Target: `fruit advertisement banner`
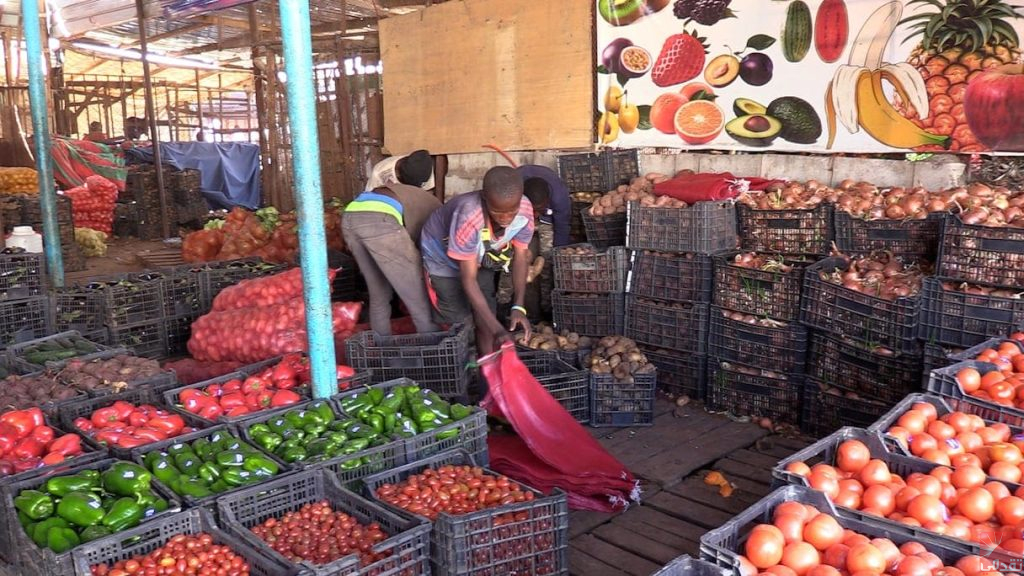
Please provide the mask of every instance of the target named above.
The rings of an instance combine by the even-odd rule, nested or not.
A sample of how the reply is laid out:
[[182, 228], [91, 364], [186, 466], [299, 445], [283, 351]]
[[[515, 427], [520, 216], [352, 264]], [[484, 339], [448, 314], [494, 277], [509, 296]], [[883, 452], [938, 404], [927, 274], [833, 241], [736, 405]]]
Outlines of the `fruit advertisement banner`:
[[1021, 63], [1020, 37], [1024, 29], [1024, 9], [1006, 0], [597, 0], [597, 142], [618, 147], [656, 147], [860, 153], [923, 152], [1024, 153], [1024, 67]]

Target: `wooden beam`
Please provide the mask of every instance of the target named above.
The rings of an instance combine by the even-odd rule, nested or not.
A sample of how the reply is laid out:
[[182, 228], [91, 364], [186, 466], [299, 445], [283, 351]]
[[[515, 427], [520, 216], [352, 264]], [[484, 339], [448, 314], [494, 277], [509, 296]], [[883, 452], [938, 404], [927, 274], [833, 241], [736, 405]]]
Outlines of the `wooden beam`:
[[[372, 33], [371, 27], [376, 26], [377, 18], [362, 18], [345, 20], [344, 26], [341, 22], [322, 23], [310, 27], [311, 36], [333, 35], [344, 30], [346, 34], [355, 35]], [[180, 56], [195, 55], [213, 51], [234, 50], [254, 46], [251, 33], [247, 32], [230, 37], [221, 41], [194, 47], [179, 51], [175, 55]], [[273, 31], [272, 40], [267, 41], [276, 44], [280, 43], [279, 31]]]
[[[195, 22], [181, 27], [158, 34], [152, 36], [147, 38], [147, 42], [155, 42], [166, 39], [173, 38], [195, 31], [207, 28], [210, 24], [203, 22]], [[138, 38], [136, 38], [125, 44], [124, 47], [131, 47], [138, 46], [139, 42]]]
[[[386, 9], [390, 9], [412, 7], [423, 7], [427, 5], [427, 0], [378, 0], [380, 7]], [[435, 0], [434, 3], [439, 3], [444, 0]]]

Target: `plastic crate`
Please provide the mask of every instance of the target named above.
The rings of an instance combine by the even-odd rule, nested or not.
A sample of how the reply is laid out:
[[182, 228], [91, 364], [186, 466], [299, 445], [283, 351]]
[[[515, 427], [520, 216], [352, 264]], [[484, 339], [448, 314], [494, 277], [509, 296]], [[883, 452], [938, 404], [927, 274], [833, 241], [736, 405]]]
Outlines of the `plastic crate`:
[[658, 376], [656, 372], [634, 375], [632, 383], [620, 383], [610, 374], [590, 374], [590, 427], [617, 427], [650, 426], [654, 425], [654, 408]]
[[949, 357], [963, 350], [959, 348], [951, 348], [945, 347], [935, 344], [925, 344], [923, 348], [922, 389], [926, 387], [932, 370], [945, 367], [957, 362]]
[[625, 336], [643, 345], [680, 352], [703, 354], [707, 352], [707, 344], [708, 304], [694, 303], [664, 302], [641, 298], [630, 295], [627, 304], [627, 314]]
[[828, 385], [808, 376], [805, 384], [800, 425], [801, 431], [813, 437], [818, 438], [832, 433], [845, 426], [869, 427], [890, 408], [891, 404], [877, 402], [861, 397], [853, 398], [838, 394], [827, 392]]
[[[205, 438], [217, 432], [226, 433], [239, 437], [231, 429], [224, 425], [218, 425], [163, 441], [149, 444], [131, 450], [131, 459], [135, 462], [144, 466], [144, 458], [147, 453], [164, 451], [173, 444], [181, 443], [190, 445], [194, 441], [200, 438]], [[235, 487], [220, 494], [215, 494], [202, 498], [195, 498], [186, 495], [178, 496], [189, 508], [199, 507], [210, 507], [218, 498], [252, 486], [244, 486], [242, 487]], [[281, 468], [275, 477], [283, 476], [294, 469], [272, 454], [268, 454], [249, 442], [239, 438], [242, 443], [248, 445], [255, 451], [274, 461]], [[170, 489], [154, 478], [153, 484], [161, 487], [164, 491], [173, 493]]]
[[891, 404], [897, 402], [907, 394], [919, 389], [922, 358], [922, 354], [898, 353], [894, 355], [881, 354], [864, 349], [839, 337], [816, 331], [811, 336], [807, 357], [807, 374], [825, 384], [881, 402]]
[[[784, 422], [798, 424], [801, 408], [801, 399], [804, 381], [802, 376], [796, 375], [777, 374], [774, 376], [762, 373], [753, 374], [740, 371], [735, 364], [723, 363], [709, 356], [707, 374], [707, 392], [706, 405], [709, 410], [725, 412], [746, 416], [768, 417], [777, 423]], [[756, 370], [748, 366], [742, 366], [744, 370]]]
[[137, 356], [156, 359], [166, 358], [168, 351], [168, 343], [167, 323], [165, 319], [149, 321], [109, 329], [109, 341], [112, 346], [121, 346], [131, 348]]
[[920, 537], [908, 528], [877, 524], [837, 508], [821, 493], [803, 486], [785, 486], [774, 491], [733, 518], [720, 527], [705, 533], [700, 542], [701, 558], [729, 571], [730, 574], [743, 574], [740, 564], [741, 547], [755, 524], [773, 523], [773, 512], [777, 506], [785, 502], [798, 502], [814, 506], [820, 511], [834, 517], [844, 529], [851, 530], [869, 538], [889, 538], [898, 546], [911, 541], [919, 541], [930, 552], [937, 555], [946, 565], [955, 565], [959, 559], [972, 553], [969, 548], [959, 545], [955, 541], [926, 536]]
[[939, 244], [942, 215], [938, 213], [932, 213], [926, 219], [892, 220], [887, 219], [869, 220], [855, 217], [841, 210], [834, 211], [835, 242], [840, 251], [846, 254], [865, 254], [879, 250], [892, 252], [896, 256], [915, 259], [924, 259], [934, 262]]
[[552, 252], [554, 285], [557, 290], [594, 293], [624, 292], [628, 266], [628, 254], [624, 247], [612, 247], [600, 251], [589, 244], [579, 244], [569, 246], [555, 247]]
[[783, 254], [811, 254], [824, 255], [829, 253], [834, 236], [832, 223], [833, 209], [830, 204], [823, 203], [813, 209], [805, 209], [756, 210], [743, 204], [737, 204], [736, 208], [742, 249], [747, 250]]
[[804, 278], [804, 270], [808, 263], [791, 259], [782, 261], [792, 267], [788, 272], [763, 270], [738, 266], [733, 262], [737, 251], [714, 256], [714, 304], [732, 310], [783, 321], [795, 321], [799, 318], [802, 286]]
[[587, 242], [599, 249], [626, 245], [627, 217], [625, 212], [602, 216], [595, 216], [589, 213], [589, 209], [584, 209], [581, 216], [586, 232], [586, 238]]
[[564, 181], [570, 192], [605, 192], [613, 189], [622, 184], [627, 184], [633, 178], [639, 175], [638, 155], [636, 149], [609, 149], [598, 153], [585, 153], [561, 155], [557, 159], [560, 178]]
[[332, 301], [362, 301], [367, 299], [367, 288], [361, 275], [355, 258], [348, 254], [331, 250], [328, 255], [329, 267], [339, 269], [331, 286]]
[[628, 225], [626, 244], [630, 249], [652, 250], [666, 252], [684, 252], [710, 254], [735, 248], [737, 244], [737, 231], [735, 207], [732, 201], [718, 202], [699, 202], [684, 209], [641, 206], [639, 202], [629, 202], [627, 207]]
[[1024, 299], [967, 293], [944, 288], [943, 284], [948, 282], [959, 283], [954, 280], [929, 277], [924, 279], [918, 337], [925, 342], [964, 347], [971, 347], [992, 337], [1007, 334], [1024, 324]]
[[198, 317], [191, 315], [186, 316], [170, 317], [166, 318], [166, 333], [167, 337], [165, 355], [170, 358], [189, 355], [187, 347], [188, 342], [191, 337], [191, 326]]
[[185, 265], [171, 268], [164, 270], [163, 285], [164, 315], [170, 318], [190, 316], [196, 318], [208, 312], [210, 300], [206, 293], [202, 266]]
[[[430, 573], [430, 523], [422, 519], [409, 519], [392, 512], [379, 503], [369, 501], [344, 488], [328, 473], [322, 470], [312, 470], [286, 476], [217, 499], [218, 516], [227, 530], [240, 537], [255, 549], [281, 563], [305, 570], [316, 576], [366, 575], [383, 576], [398, 576], [402, 574], [426, 575]], [[360, 555], [354, 553], [320, 566], [308, 561], [294, 562], [287, 559], [251, 532], [251, 528], [273, 518], [280, 519], [290, 512], [296, 512], [306, 505], [318, 503], [328, 501], [334, 511], [346, 513], [363, 525], [378, 523], [388, 538], [374, 545], [372, 552], [378, 554], [389, 553], [388, 557], [365, 566], [360, 566]]]
[[731, 576], [735, 573], [731, 570], [720, 567], [708, 562], [696, 559], [688, 555], [684, 555], [672, 560], [651, 576]]
[[[47, 476], [38, 476], [5, 486], [2, 491], [3, 506], [6, 510], [0, 521], [0, 549], [8, 561], [17, 565], [19, 574], [31, 574], [41, 576], [73, 576], [72, 553], [88, 543], [66, 552], [57, 555], [48, 549], [39, 548], [25, 533], [16, 516], [13, 500], [23, 490], [37, 490], [44, 485], [50, 477], [72, 475], [85, 470], [104, 471], [119, 460], [105, 459], [89, 463], [60, 469]], [[142, 522], [138, 528], [143, 528], [149, 523], [171, 515], [181, 509], [181, 500], [154, 481], [151, 486], [153, 492], [168, 501], [167, 511], [157, 513]], [[128, 531], [123, 531], [114, 536], [122, 536]]]
[[25, 342], [11, 346], [8, 351], [9, 355], [22, 363], [30, 371], [42, 370], [45, 366], [45, 362], [41, 364], [31, 362], [26, 356], [34, 348], [38, 346], [45, 346], [51, 344], [57, 344], [66, 349], [75, 349], [77, 353], [74, 357], [69, 355], [68, 359], [92, 354], [110, 349], [105, 345], [89, 341], [76, 331], [66, 331], [54, 335]]
[[346, 358], [349, 365], [358, 371], [372, 371], [372, 382], [378, 383], [406, 377], [446, 398], [466, 396], [468, 389], [468, 377], [466, 367], [470, 359], [470, 326], [457, 324], [445, 332], [394, 336], [383, 336], [371, 331], [362, 332], [353, 336], [346, 341]]
[[992, 338], [969, 348], [949, 353], [948, 357], [953, 363], [970, 360], [976, 360], [979, 355], [988, 349], [996, 349], [1004, 343], [1009, 343], [1014, 345], [1022, 352], [1024, 352], [1024, 343], [1016, 340], [1004, 338]]
[[768, 370], [789, 373], [804, 373], [808, 342], [808, 334], [806, 328], [794, 322], [781, 327], [767, 326], [732, 319], [724, 315], [731, 312], [716, 306], [710, 306], [710, 334], [708, 354], [721, 360], [753, 364]]
[[[407, 462], [405, 441], [396, 440], [355, 453], [324, 460], [308, 461], [291, 463], [292, 467], [298, 469], [324, 469], [330, 471], [344, 486], [365, 476], [394, 468]], [[257, 417], [241, 422], [236, 422], [233, 427], [240, 437], [253, 445], [257, 445], [249, 431], [254, 425], [265, 423], [290, 411], [304, 409], [315, 401], [311, 400], [280, 409], [260, 413]], [[330, 404], [335, 415], [344, 415], [331, 401]], [[362, 464], [355, 466], [351, 463], [361, 459]]]
[[[126, 389], [143, 388], [150, 388], [159, 392], [176, 386], [175, 372], [167, 370], [150, 377], [133, 379], [128, 381], [104, 382], [105, 385], [90, 390], [89, 395], [93, 397], [104, 397]], [[132, 356], [131, 352], [123, 348], [112, 348], [107, 350], [73, 359], [77, 362], [86, 363], [105, 360], [119, 356]], [[48, 363], [46, 367], [47, 372], [53, 374], [60, 382], [69, 382], [70, 378], [66, 378], [62, 371], [70, 361], [66, 361]]]
[[[410, 462], [432, 456], [439, 453], [457, 449], [471, 455], [476, 462], [485, 465], [490, 461], [487, 443], [487, 412], [476, 406], [471, 406], [471, 416], [424, 433], [419, 434], [404, 440], [405, 452], [405, 462]], [[386, 391], [397, 386], [418, 385], [422, 388], [433, 390], [428, 386], [406, 378], [400, 378], [384, 383], [371, 386]], [[356, 389], [332, 397], [340, 408], [342, 399], [365, 392], [365, 389]], [[449, 438], [441, 438], [449, 435], [453, 429], [458, 431]]]
[[44, 337], [52, 333], [48, 298], [44, 296], [23, 300], [10, 300], [0, 302], [0, 348], [10, 346]]
[[[516, 344], [516, 351], [521, 357], [525, 354], [530, 354], [536, 352], [543, 352], [553, 354], [565, 363], [574, 368], [581, 368], [581, 356], [585, 356], [592, 349], [589, 347], [583, 348], [579, 348], [575, 350], [542, 350], [530, 348], [522, 344]], [[538, 326], [534, 325], [534, 333], [537, 332]]]
[[46, 296], [46, 266], [44, 253], [15, 252], [19, 249], [9, 248], [0, 252], [0, 300], [18, 300], [42, 296]]
[[621, 334], [624, 328], [625, 312], [625, 296], [621, 293], [598, 294], [573, 293], [555, 290], [551, 293], [552, 313], [555, 326], [560, 330], [566, 329], [580, 335], [595, 338], [602, 338], [609, 335]]
[[[441, 513], [433, 523], [431, 538], [432, 573], [437, 576], [500, 574], [568, 574], [568, 507], [565, 493], [556, 488], [548, 497], [523, 485], [536, 495], [533, 501], [507, 505], [458, 516]], [[383, 484], [396, 484], [426, 468], [447, 465], [476, 465], [475, 461], [462, 451], [449, 451], [365, 479], [365, 489], [370, 497], [376, 501], [375, 489]], [[501, 523], [496, 520], [510, 514], [516, 515], [514, 521]], [[486, 473], [496, 476], [501, 474], [484, 469]]]
[[144, 556], [159, 548], [176, 535], [193, 535], [201, 533], [209, 534], [215, 544], [226, 546], [246, 560], [253, 576], [298, 576], [301, 572], [293, 566], [264, 554], [237, 536], [217, 526], [209, 512], [202, 509], [193, 509], [168, 516], [120, 533], [81, 545], [71, 554], [75, 573], [82, 576], [91, 575], [91, 566], [99, 564], [110, 564], [140, 556]]
[[807, 326], [852, 338], [868, 347], [883, 346], [898, 352], [915, 352], [920, 347], [916, 339], [920, 295], [889, 301], [849, 289], [821, 278], [821, 274], [837, 270], [845, 271], [849, 264], [841, 258], [827, 258], [807, 268], [804, 277], [800, 321]]
[[[143, 387], [131, 389], [121, 392], [100, 397], [80, 399], [59, 406], [56, 411], [59, 425], [64, 429], [77, 434], [83, 439], [85, 443], [99, 450], [109, 451], [115, 457], [124, 460], [131, 460], [131, 449], [124, 448], [114, 445], [106, 446], [98, 442], [93, 438], [93, 434], [102, 430], [98, 429], [91, 434], [81, 429], [73, 423], [78, 418], [90, 418], [95, 410], [113, 405], [117, 401], [129, 402], [135, 405], [149, 404], [161, 409], [161, 395], [158, 390]], [[200, 419], [190, 414], [181, 414], [187, 426], [200, 429], [206, 426]]]
[[586, 229], [583, 220], [582, 212], [588, 209], [593, 204], [590, 202], [583, 202], [572, 199], [570, 213], [570, 237], [573, 242], [584, 242], [586, 239]]
[[136, 325], [161, 319], [165, 316], [164, 275], [156, 273], [144, 273], [127, 275], [95, 281], [94, 284], [100, 287], [104, 304], [104, 323], [110, 329], [131, 325]]
[[642, 351], [650, 362], [656, 366], [658, 374], [658, 388], [667, 393], [674, 395], [686, 395], [694, 399], [703, 400], [706, 396], [706, 383], [707, 357], [703, 355], [694, 355], [682, 354], [662, 349], [655, 349], [648, 347], [641, 347]]
[[1019, 256], [1024, 254], [1024, 230], [1008, 227], [993, 227], [964, 224], [958, 215], [949, 214], [943, 222], [938, 264], [936, 272], [938, 276], [952, 278], [974, 283], [1004, 287], [1016, 290], [1024, 286], [1024, 268], [1019, 259], [1007, 257], [1011, 255]]
[[538, 351], [518, 352], [518, 357], [542, 386], [580, 423], [586, 423], [590, 420], [589, 383], [590, 375], [588, 370], [582, 370], [562, 361], [555, 352]]
[[674, 302], [707, 302], [711, 300], [713, 273], [712, 258], [706, 255], [698, 254], [681, 254], [647, 251], [632, 251], [631, 256], [631, 269], [627, 284], [627, 292], [633, 295]]
[[976, 368], [982, 376], [990, 372], [999, 370], [995, 365], [971, 360], [959, 362], [949, 366], [932, 371], [926, 388], [927, 392], [944, 398], [951, 408], [955, 410], [977, 415], [987, 421], [1002, 423], [1012, 426], [1024, 428], [1024, 410], [1013, 407], [998, 405], [966, 394], [957, 381], [956, 376], [959, 371], [965, 368]]
[[[32, 469], [6, 476], [0, 477], [0, 487], [39, 477], [49, 477], [55, 474], [62, 474], [71, 469], [109, 458], [107, 450], [96, 447], [84, 440], [81, 444], [82, 454], [67, 459], [60, 463]], [[51, 418], [49, 414], [44, 414], [44, 423], [54, 430], [55, 437], [60, 437], [66, 433], [74, 431], [60, 425], [58, 419]], [[6, 554], [0, 551], [0, 558], [6, 557]]]
[[[864, 426], [868, 431], [880, 435], [888, 450], [908, 456], [913, 456], [902, 443], [894, 437], [888, 436], [888, 430], [897, 424], [902, 415], [912, 409], [913, 405], [917, 403], [926, 403], [931, 405], [935, 408], [937, 416], [940, 417], [953, 412], [946, 400], [941, 397], [925, 393], [915, 393], [907, 396], [868, 426]], [[1021, 428], [1011, 427], [1012, 434], [1020, 433]]]
[[77, 286], [53, 288], [50, 293], [50, 300], [55, 330], [59, 331], [76, 330], [84, 334], [105, 330], [104, 321], [105, 314], [104, 309], [105, 302], [102, 290], [99, 286], [87, 285]]

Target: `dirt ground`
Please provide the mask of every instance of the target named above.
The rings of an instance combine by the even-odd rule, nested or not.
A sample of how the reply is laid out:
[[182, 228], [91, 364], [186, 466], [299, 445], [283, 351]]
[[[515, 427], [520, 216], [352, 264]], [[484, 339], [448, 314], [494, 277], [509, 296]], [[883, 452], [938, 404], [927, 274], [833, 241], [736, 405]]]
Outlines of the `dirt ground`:
[[148, 268], [141, 257], [158, 254], [166, 258], [176, 252], [180, 255], [180, 245], [167, 245], [161, 240], [148, 241], [131, 238], [115, 238], [108, 241], [108, 250], [106, 256], [88, 258], [86, 271], [70, 272], [65, 275], [66, 282], [83, 281], [94, 277], [140, 271]]

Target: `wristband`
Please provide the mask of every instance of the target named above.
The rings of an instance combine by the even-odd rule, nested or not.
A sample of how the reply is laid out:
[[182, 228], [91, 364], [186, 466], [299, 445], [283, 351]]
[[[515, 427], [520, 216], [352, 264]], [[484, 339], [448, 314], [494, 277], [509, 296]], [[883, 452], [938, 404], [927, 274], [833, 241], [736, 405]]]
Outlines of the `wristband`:
[[524, 316], [528, 316], [528, 312], [526, 308], [522, 306], [517, 305], [513, 305], [510, 310], [514, 312], [517, 311], [521, 312]]

